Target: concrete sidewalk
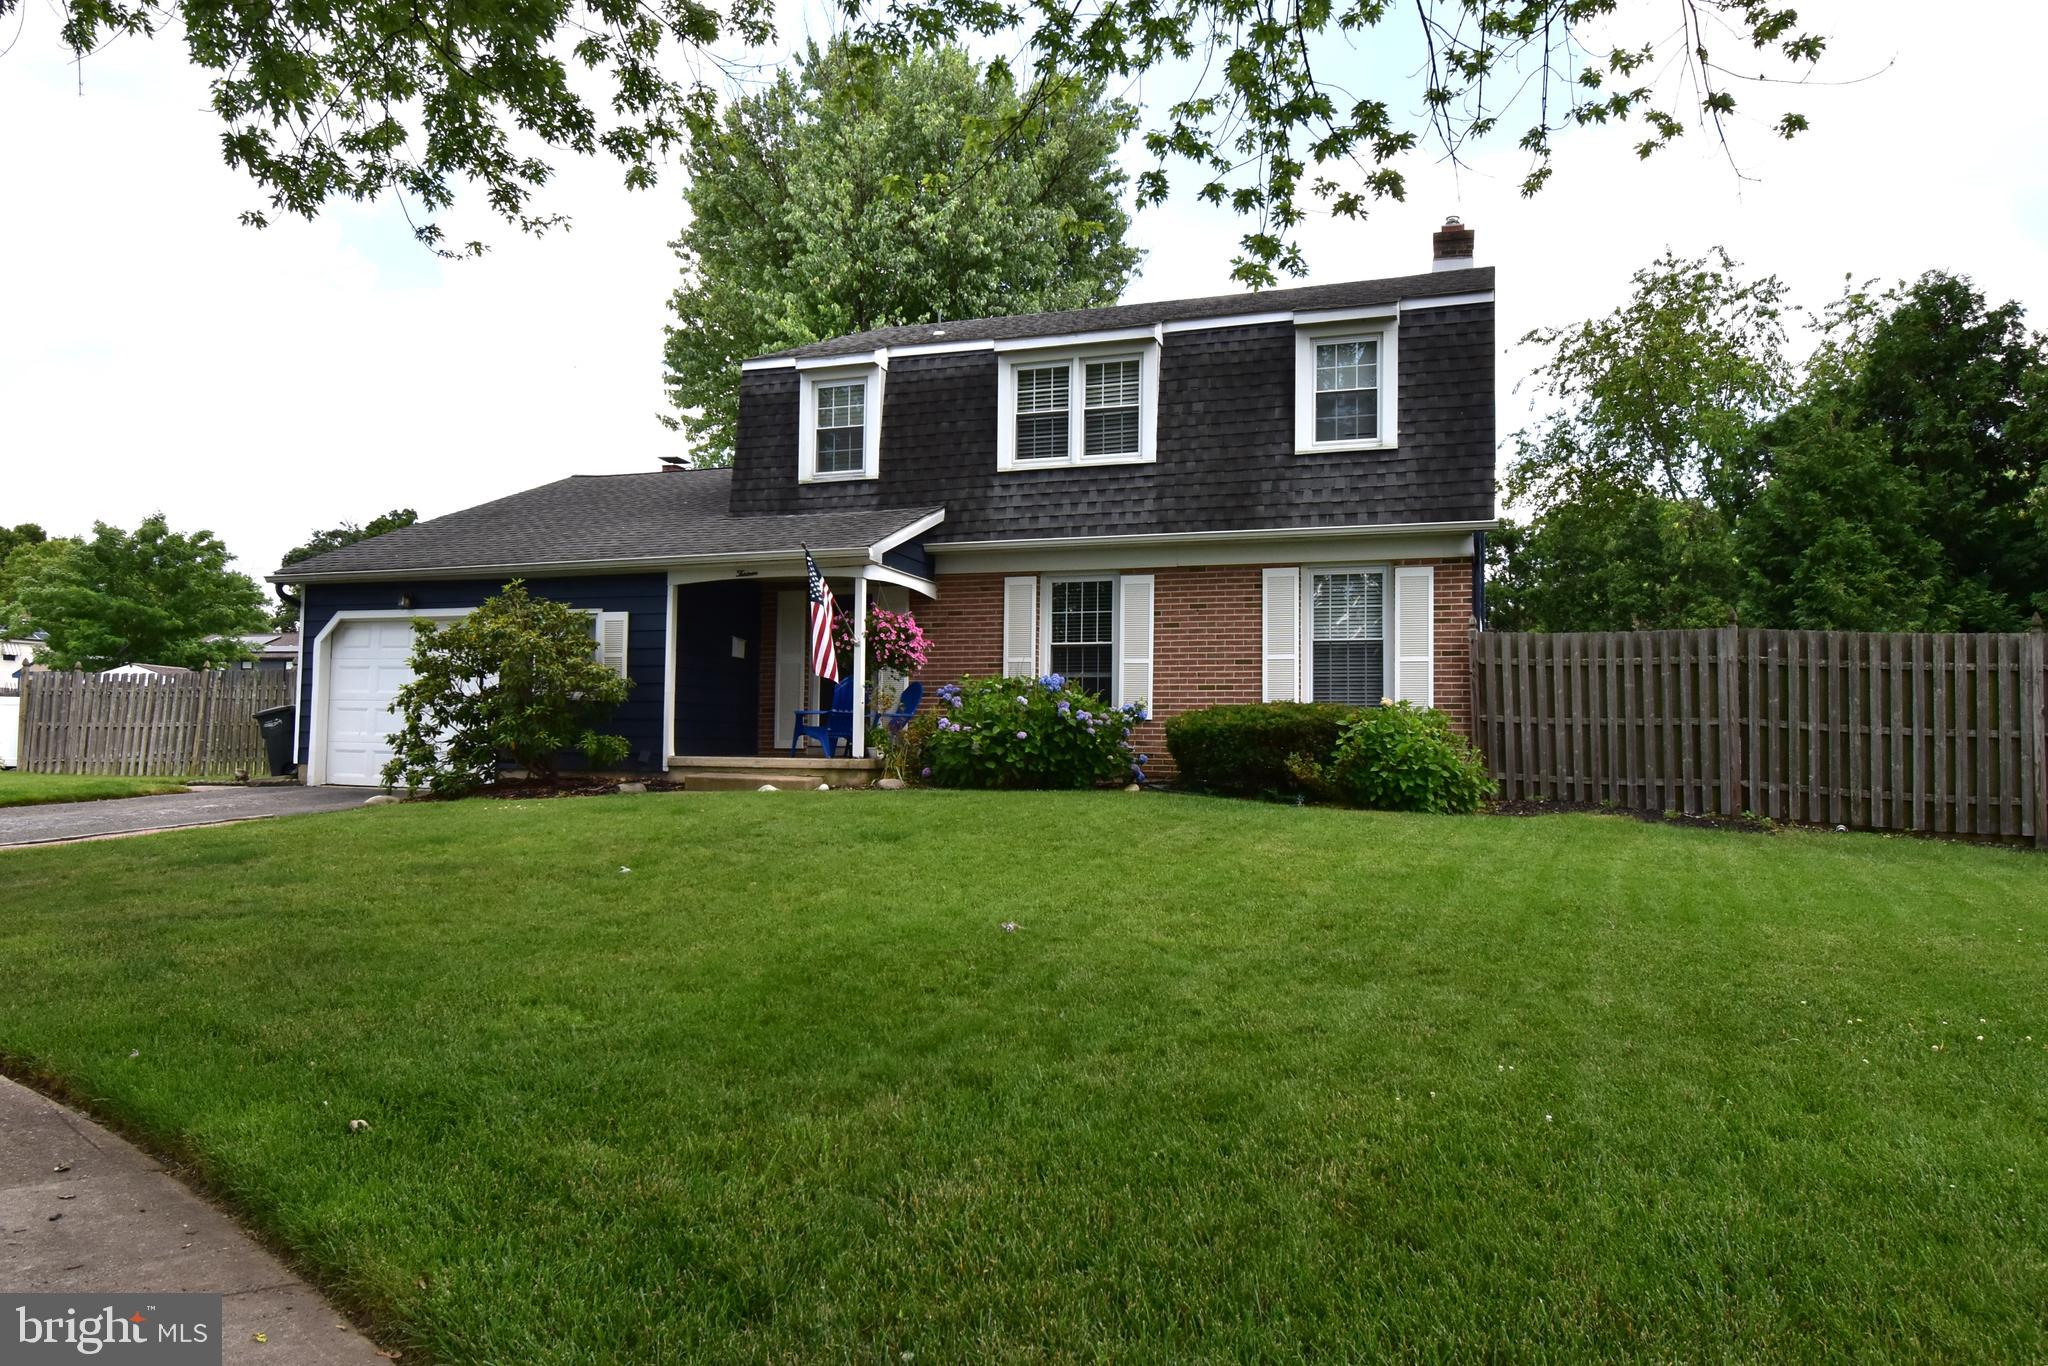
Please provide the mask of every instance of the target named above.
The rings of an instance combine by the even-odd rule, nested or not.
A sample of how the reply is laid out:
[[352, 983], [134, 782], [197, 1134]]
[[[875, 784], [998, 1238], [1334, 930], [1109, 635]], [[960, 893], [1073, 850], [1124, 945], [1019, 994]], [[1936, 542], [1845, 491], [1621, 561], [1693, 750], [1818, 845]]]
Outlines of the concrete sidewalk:
[[294, 1366], [380, 1366], [388, 1359], [309, 1287], [211, 1205], [197, 1197], [146, 1155], [81, 1115], [0, 1077], [0, 1289], [12, 1292], [215, 1292], [223, 1294], [223, 1362]]

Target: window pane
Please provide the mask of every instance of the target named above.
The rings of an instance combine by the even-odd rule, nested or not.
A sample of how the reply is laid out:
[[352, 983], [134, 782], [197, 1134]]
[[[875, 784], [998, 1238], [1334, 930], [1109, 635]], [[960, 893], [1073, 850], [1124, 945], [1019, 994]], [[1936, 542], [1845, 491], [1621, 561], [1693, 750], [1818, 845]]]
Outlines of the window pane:
[[1021, 414], [1039, 412], [1066, 412], [1068, 408], [1069, 384], [1069, 368], [1064, 364], [1052, 367], [1020, 368], [1016, 371], [1017, 412]]
[[1086, 367], [1086, 403], [1089, 408], [1134, 407], [1140, 402], [1140, 363], [1136, 360], [1089, 363]]
[[1377, 383], [1377, 340], [1360, 340], [1317, 344], [1316, 349], [1316, 390], [1324, 392], [1374, 387]]
[[816, 389], [817, 407], [817, 425], [821, 428], [859, 427], [864, 423], [864, 406], [865, 384], [860, 382], [855, 383], [820, 385]]
[[817, 470], [827, 473], [859, 471], [863, 469], [863, 453], [864, 427], [821, 428], [817, 435]]
[[1139, 417], [1137, 408], [1087, 412], [1085, 419], [1086, 424], [1084, 453], [1089, 457], [1139, 454]]
[[1064, 676], [1072, 687], [1092, 692], [1108, 700], [1112, 694], [1114, 580], [1056, 582], [1051, 589], [1051, 670]]
[[1067, 458], [1069, 451], [1069, 419], [1063, 412], [1053, 415], [1020, 415], [1017, 419], [1017, 440], [1016, 459], [1020, 461], [1058, 459]]
[[1377, 436], [1377, 389], [1368, 389], [1343, 392], [1329, 392], [1316, 394], [1316, 416], [1315, 441], [1320, 442], [1362, 440], [1374, 440]]
[[1317, 643], [1315, 647], [1312, 683], [1312, 700], [1366, 706], [1377, 705], [1385, 695], [1383, 683], [1383, 644], [1379, 642], [1346, 642], [1342, 643]]

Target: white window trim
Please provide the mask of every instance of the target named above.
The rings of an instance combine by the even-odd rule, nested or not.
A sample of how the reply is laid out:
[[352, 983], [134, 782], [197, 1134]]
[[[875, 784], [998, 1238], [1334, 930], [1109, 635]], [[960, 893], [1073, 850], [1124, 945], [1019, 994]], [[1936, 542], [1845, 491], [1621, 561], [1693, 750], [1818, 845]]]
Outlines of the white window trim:
[[[885, 383], [887, 372], [886, 360], [876, 362], [826, 369], [804, 370], [799, 376], [798, 483], [811, 483], [873, 480], [879, 477], [879, 455]], [[820, 471], [817, 467], [817, 390], [820, 385], [839, 385], [857, 381], [864, 385], [863, 467], [856, 471]]]
[[1381, 698], [1366, 705], [1376, 705], [1395, 696], [1394, 672], [1397, 660], [1398, 628], [1395, 598], [1396, 582], [1394, 567], [1385, 563], [1327, 564], [1304, 565], [1299, 568], [1299, 602], [1297, 620], [1297, 697], [1304, 702], [1316, 701], [1314, 693], [1314, 650], [1313, 585], [1318, 576], [1370, 573], [1380, 575], [1382, 595], [1382, 665]]
[[[1398, 318], [1296, 327], [1295, 423], [1296, 454], [1393, 449], [1398, 447]], [[1373, 440], [1315, 441], [1315, 348], [1320, 343], [1369, 340], [1378, 342], [1378, 437]]]
[[[1004, 351], [998, 358], [997, 468], [1001, 473], [1039, 469], [1155, 463], [1160, 349], [1156, 338], [1139, 337], [1084, 347], [1031, 351]], [[1137, 360], [1140, 365], [1139, 445], [1138, 453], [1091, 457], [1085, 455], [1086, 409], [1085, 364], [1119, 360]], [[1063, 363], [1069, 367], [1069, 454], [1062, 460], [1016, 458], [1016, 378], [1017, 370], [1049, 368]]]
[[1053, 586], [1058, 583], [1083, 582], [1108, 582], [1111, 586], [1111, 695], [1109, 699], [1113, 706], [1123, 706], [1122, 687], [1121, 648], [1123, 642], [1122, 603], [1122, 574], [1117, 571], [1047, 573], [1040, 575], [1038, 583], [1038, 670], [1041, 676], [1052, 672], [1053, 631], [1052, 626]]

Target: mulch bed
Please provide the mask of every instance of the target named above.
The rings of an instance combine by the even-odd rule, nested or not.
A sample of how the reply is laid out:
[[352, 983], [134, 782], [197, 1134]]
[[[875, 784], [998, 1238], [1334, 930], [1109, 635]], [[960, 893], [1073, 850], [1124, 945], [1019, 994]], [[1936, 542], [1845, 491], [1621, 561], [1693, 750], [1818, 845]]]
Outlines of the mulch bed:
[[569, 776], [554, 784], [528, 779], [499, 781], [469, 795], [485, 798], [506, 799], [539, 799], [618, 794], [622, 781], [640, 781], [648, 792], [682, 791], [683, 783], [665, 778], [650, 778], [641, 780], [592, 779]]
[[1767, 835], [1775, 832], [1773, 823], [1752, 815], [1730, 818], [1704, 814], [1690, 814], [1624, 807], [1600, 803], [1579, 801], [1514, 799], [1493, 802], [1485, 809], [1492, 814], [1510, 816], [1540, 816], [1564, 814], [1588, 814], [1622, 816], [1653, 824], [1665, 824]]

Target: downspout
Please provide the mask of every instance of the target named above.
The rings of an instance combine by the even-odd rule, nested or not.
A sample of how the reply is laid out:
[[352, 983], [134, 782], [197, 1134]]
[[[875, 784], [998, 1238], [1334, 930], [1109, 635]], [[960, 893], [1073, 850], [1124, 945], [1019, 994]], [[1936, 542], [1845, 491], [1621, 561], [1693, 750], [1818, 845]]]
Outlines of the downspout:
[[1487, 535], [1484, 531], [1474, 532], [1474, 544], [1472, 568], [1472, 617], [1479, 630], [1486, 630], [1486, 609], [1485, 580]]

